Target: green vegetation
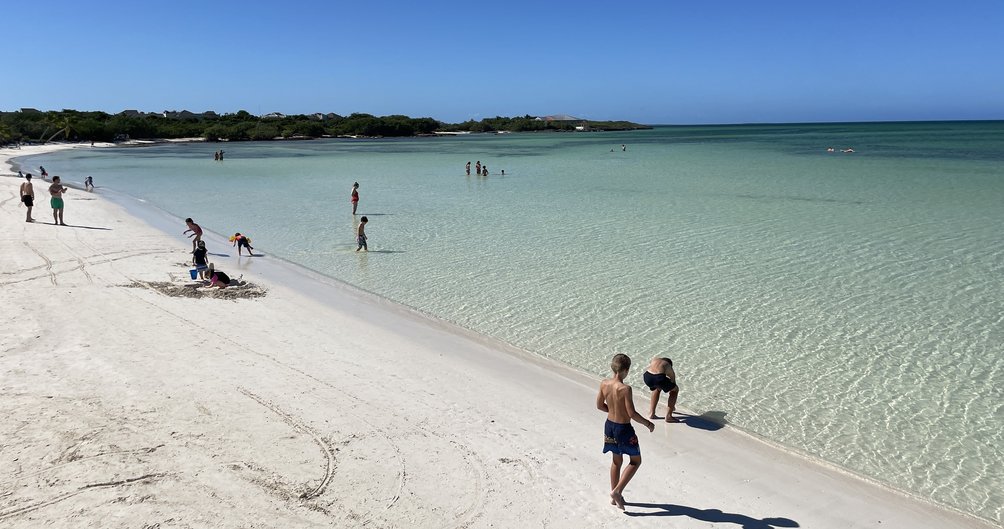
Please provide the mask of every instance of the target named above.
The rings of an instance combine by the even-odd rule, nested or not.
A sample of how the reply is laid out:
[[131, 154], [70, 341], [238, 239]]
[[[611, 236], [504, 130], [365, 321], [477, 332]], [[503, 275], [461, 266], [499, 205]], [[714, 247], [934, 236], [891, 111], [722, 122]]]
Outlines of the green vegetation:
[[358, 113], [345, 117], [333, 114], [290, 115], [272, 114], [259, 117], [242, 110], [232, 114], [218, 115], [211, 112], [196, 114], [188, 112], [143, 113], [132, 111], [115, 114], [69, 110], [43, 112], [29, 109], [12, 112], [0, 112], [0, 144], [12, 142], [45, 142], [57, 140], [80, 141], [111, 141], [130, 139], [202, 138], [211, 141], [224, 140], [231, 141], [350, 136], [379, 137], [403, 137], [432, 134], [436, 132], [510, 132], [592, 130], [627, 130], [647, 127], [628, 122], [560, 121], [539, 119], [533, 116], [489, 118], [455, 124], [447, 124], [428, 117], [419, 118], [397, 115], [379, 117]]

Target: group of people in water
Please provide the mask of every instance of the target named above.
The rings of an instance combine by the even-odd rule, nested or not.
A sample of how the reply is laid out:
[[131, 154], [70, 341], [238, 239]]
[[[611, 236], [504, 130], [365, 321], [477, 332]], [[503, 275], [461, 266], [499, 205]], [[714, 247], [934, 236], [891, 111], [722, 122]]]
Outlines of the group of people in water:
[[224, 152], [222, 149], [214, 152], [214, 161], [223, 161], [224, 157]]
[[[481, 164], [480, 160], [478, 160], [475, 166], [476, 174], [479, 176], [488, 176], [489, 174], [488, 166]], [[465, 167], [465, 172], [468, 177], [471, 173], [471, 163], [472, 162], [468, 161]], [[505, 176], [505, 171], [503, 168], [500, 173], [503, 176]]]
[[[54, 225], [66, 226], [63, 218], [64, 204], [63, 195], [70, 189], [63, 185], [60, 176], [53, 176], [48, 191], [50, 195], [50, 205], [53, 211]], [[18, 176], [25, 179], [20, 188], [20, 194], [21, 204], [26, 207], [26, 222], [36, 222], [32, 215], [35, 198], [34, 187], [32, 183], [32, 173], [23, 173], [19, 169]], [[84, 179], [84, 189], [89, 192], [94, 190], [93, 179], [90, 175]], [[40, 175], [43, 181], [48, 181], [48, 174], [43, 165], [39, 167]]]
[[[232, 284], [232, 279], [225, 273], [216, 269], [214, 264], [208, 261], [208, 253], [205, 243], [202, 239], [203, 229], [189, 217], [184, 220], [188, 228], [183, 233], [192, 239], [192, 264], [195, 268], [191, 279], [208, 280], [210, 287], [224, 288]], [[249, 256], [255, 256], [252, 252], [251, 239], [238, 231], [229, 239], [238, 250], [238, 254], [242, 256], [242, 250], [246, 249]]]
[[[607, 413], [607, 419], [604, 426], [604, 453], [610, 452], [613, 456], [610, 469], [611, 503], [621, 510], [625, 509], [623, 491], [641, 466], [641, 455], [639, 442], [631, 421], [639, 422], [651, 432], [656, 428], [650, 419], [657, 419], [656, 410], [662, 392], [668, 393], [666, 422], [680, 422], [673, 416], [679, 392], [672, 360], [665, 357], [653, 358], [643, 376], [644, 383], [651, 391], [650, 405], [648, 419], [635, 410], [631, 386], [624, 382], [631, 366], [631, 359], [625, 354], [616, 354], [610, 363], [613, 376], [602, 381], [596, 400], [596, 408]], [[624, 456], [628, 456], [628, 466], [622, 470]]]

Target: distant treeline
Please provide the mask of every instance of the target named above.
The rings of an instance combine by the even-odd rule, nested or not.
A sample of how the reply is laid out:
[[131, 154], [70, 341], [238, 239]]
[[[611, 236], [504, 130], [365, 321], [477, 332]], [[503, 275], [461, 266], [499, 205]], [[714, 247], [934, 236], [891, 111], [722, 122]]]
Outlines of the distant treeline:
[[19, 142], [43, 142], [59, 140], [80, 141], [113, 141], [127, 139], [163, 139], [199, 137], [211, 141], [271, 140], [278, 138], [309, 138], [351, 136], [382, 137], [402, 137], [431, 134], [435, 132], [510, 132], [587, 129], [592, 130], [619, 130], [647, 128], [630, 122], [554, 121], [539, 120], [532, 116], [491, 118], [448, 125], [432, 118], [414, 118], [398, 115], [380, 117], [358, 113], [347, 116], [331, 114], [255, 116], [245, 111], [225, 115], [181, 113], [172, 113], [167, 117], [161, 114], [114, 114], [68, 110], [47, 112], [24, 110], [13, 112], [0, 112], [0, 143]]

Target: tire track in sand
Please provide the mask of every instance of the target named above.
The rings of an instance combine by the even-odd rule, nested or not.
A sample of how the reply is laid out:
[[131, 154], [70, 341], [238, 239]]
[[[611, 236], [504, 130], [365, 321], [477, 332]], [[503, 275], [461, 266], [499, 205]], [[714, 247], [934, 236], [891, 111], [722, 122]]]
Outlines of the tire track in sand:
[[321, 449], [326, 459], [326, 468], [320, 482], [312, 491], [301, 494], [299, 499], [308, 500], [320, 496], [324, 491], [333, 477], [335, 465], [334, 448], [312, 429], [294, 417], [273, 404], [242, 387], [237, 387], [238, 391], [280, 417], [288, 425], [311, 436], [313, 440]]
[[6, 511], [0, 513], [0, 520], [2, 520], [37, 510], [60, 502], [83, 493], [100, 489], [117, 487], [146, 481], [165, 476], [167, 474], [159, 473], [153, 473], [131, 478], [85, 485], [74, 491], [60, 495], [51, 499]]
[[56, 273], [55, 275], [52, 271], [52, 261], [45, 255], [34, 247], [30, 245], [27, 241], [23, 241], [23, 244], [41, 258], [45, 263], [44, 269], [48, 275], [51, 282], [53, 286], [57, 285]]

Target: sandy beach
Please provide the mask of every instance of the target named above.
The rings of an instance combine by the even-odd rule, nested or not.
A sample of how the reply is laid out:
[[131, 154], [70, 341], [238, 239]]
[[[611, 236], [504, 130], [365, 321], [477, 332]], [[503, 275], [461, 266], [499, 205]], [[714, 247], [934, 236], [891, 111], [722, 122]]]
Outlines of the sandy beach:
[[[208, 291], [189, 278], [191, 244], [181, 235], [185, 223], [154, 211], [142, 216], [103, 195], [74, 187], [66, 194], [65, 227], [53, 226], [45, 182], [35, 179], [35, 223], [26, 223], [9, 159], [63, 146], [0, 150], [0, 310], [6, 317], [0, 340], [0, 527], [424, 527], [581, 527], [908, 528], [989, 528], [995, 525], [904, 494], [716, 423], [714, 413], [672, 425], [657, 421], [654, 434], [638, 428], [644, 463], [626, 492], [626, 514], [609, 505], [608, 456], [601, 453], [604, 416], [594, 405], [599, 379], [525, 353], [269, 257], [241, 258], [223, 237], [209, 234], [207, 244], [217, 267], [248, 283], [232, 289]], [[628, 353], [635, 361], [629, 378], [638, 388], [650, 351], [609, 351]], [[647, 410], [647, 394], [635, 391], [637, 407]], [[686, 408], [686, 383], [679, 401]]]

